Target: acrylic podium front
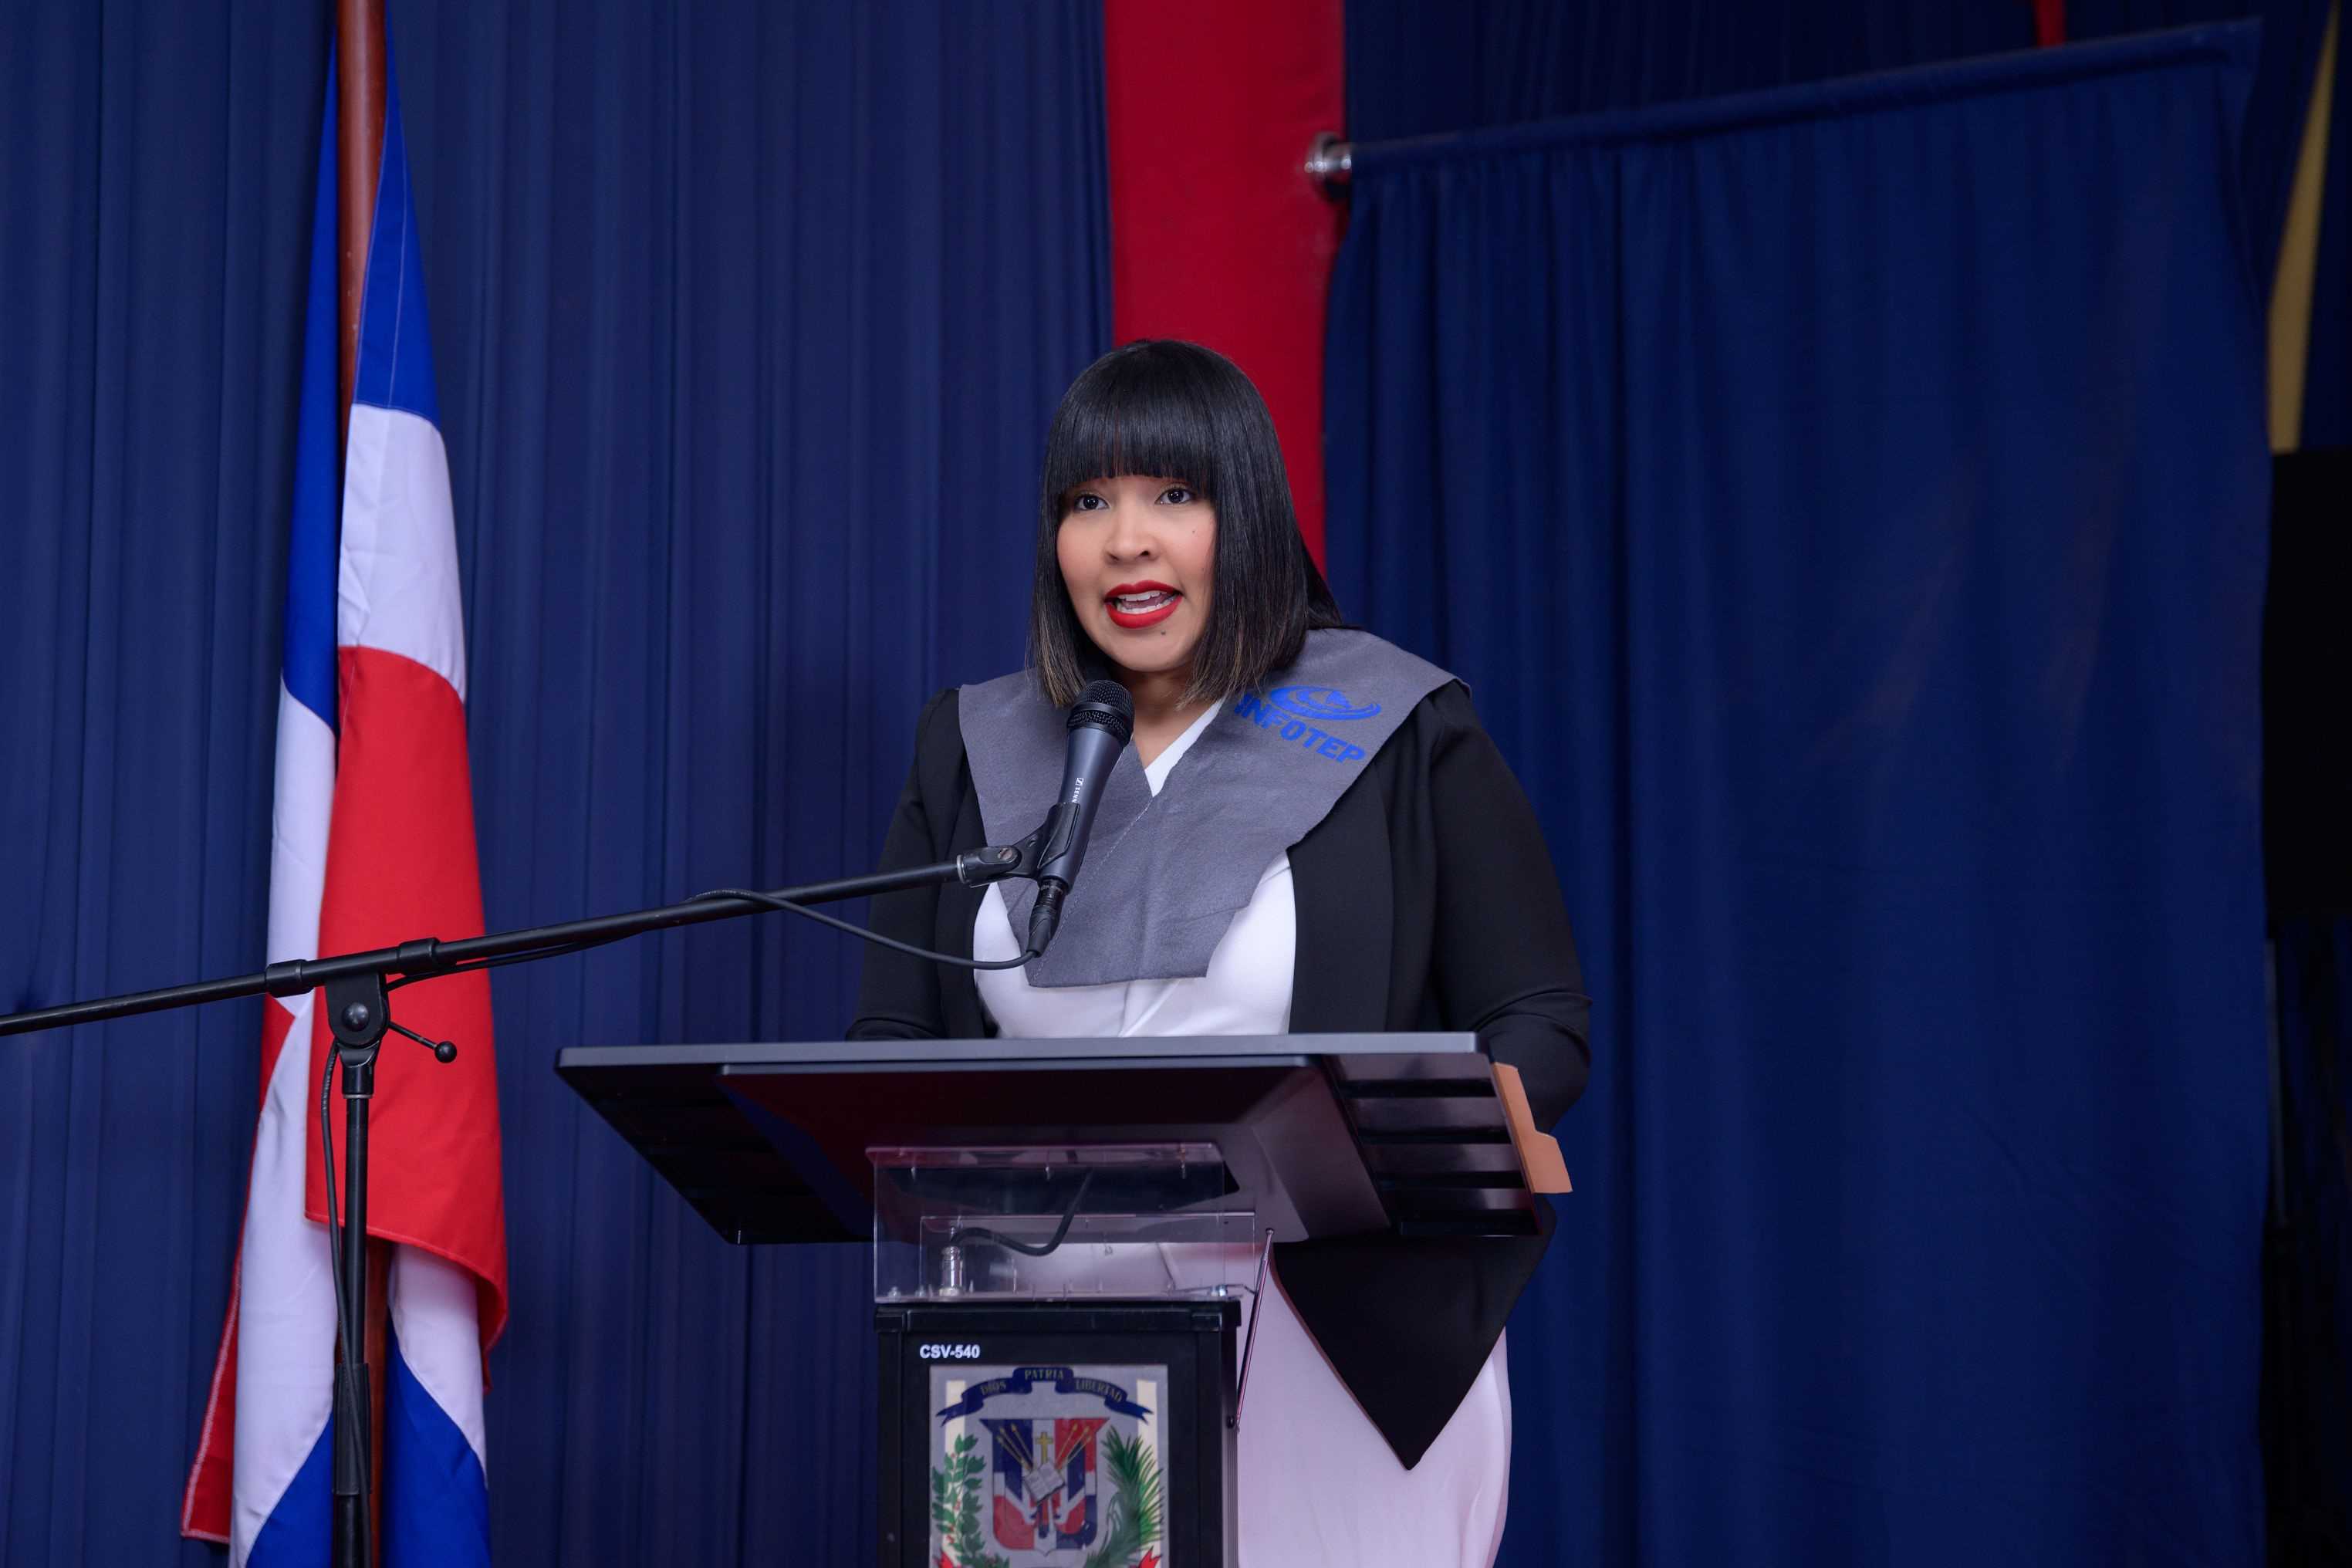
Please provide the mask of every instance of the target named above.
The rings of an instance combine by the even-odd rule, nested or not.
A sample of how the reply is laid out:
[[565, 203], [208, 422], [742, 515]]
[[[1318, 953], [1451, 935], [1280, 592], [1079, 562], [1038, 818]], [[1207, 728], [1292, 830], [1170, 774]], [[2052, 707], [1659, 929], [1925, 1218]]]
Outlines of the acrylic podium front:
[[724, 1237], [740, 1244], [868, 1243], [872, 1247], [879, 1359], [880, 1552], [883, 1568], [1234, 1568], [1234, 1434], [1248, 1410], [1241, 1303], [1263, 1287], [1270, 1242], [1373, 1233], [1512, 1236], [1534, 1232], [1536, 1192], [1558, 1190], [1556, 1149], [1534, 1132], [1508, 1068], [1492, 1069], [1471, 1035], [1417, 1034], [1133, 1039], [903, 1040], [704, 1047], [572, 1047], [557, 1069]]

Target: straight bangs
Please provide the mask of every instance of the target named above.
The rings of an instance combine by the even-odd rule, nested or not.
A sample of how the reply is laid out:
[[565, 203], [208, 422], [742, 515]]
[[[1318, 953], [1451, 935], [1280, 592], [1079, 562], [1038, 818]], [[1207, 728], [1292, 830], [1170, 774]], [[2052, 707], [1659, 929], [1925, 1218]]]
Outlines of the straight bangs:
[[1101, 363], [1074, 384], [1049, 434], [1042, 491], [1050, 521], [1057, 525], [1085, 483], [1132, 475], [1165, 478], [1187, 484], [1214, 506], [1223, 507], [1227, 492], [1217, 413], [1208, 389], [1192, 366], [1166, 358], [1134, 355]]

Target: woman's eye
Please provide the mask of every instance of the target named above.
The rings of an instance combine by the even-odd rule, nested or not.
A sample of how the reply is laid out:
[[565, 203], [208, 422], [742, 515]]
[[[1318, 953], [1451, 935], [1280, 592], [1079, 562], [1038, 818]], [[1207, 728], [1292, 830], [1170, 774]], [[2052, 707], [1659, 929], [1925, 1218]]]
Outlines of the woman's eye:
[[1081, 492], [1072, 500], [1070, 510], [1081, 511], [1103, 510], [1108, 504], [1103, 497], [1090, 492]]
[[1171, 486], [1162, 493], [1160, 500], [1163, 503], [1174, 505], [1189, 504], [1197, 500], [1196, 493], [1188, 487], [1181, 486]]

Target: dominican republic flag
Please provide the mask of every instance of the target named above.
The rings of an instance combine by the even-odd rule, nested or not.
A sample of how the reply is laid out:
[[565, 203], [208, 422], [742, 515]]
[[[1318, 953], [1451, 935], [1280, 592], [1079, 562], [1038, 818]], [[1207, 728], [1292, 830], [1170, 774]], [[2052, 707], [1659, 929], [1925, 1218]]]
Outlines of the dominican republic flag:
[[[339, 466], [336, 104], [331, 68], [312, 232], [277, 745], [268, 957], [272, 962], [384, 945], [413, 937], [460, 938], [483, 931], [465, 732], [466, 662], [449, 481], [441, 436], [396, 86], [389, 84], [345, 458]], [[425, 1036], [458, 1044], [452, 1064], [389, 1035], [378, 1059], [371, 1126], [370, 1234], [392, 1246], [384, 1354], [370, 1359], [384, 1411], [378, 1501], [387, 1564], [486, 1564], [488, 1559], [483, 1408], [484, 1354], [507, 1318], [507, 1277], [490, 1007], [487, 978], [478, 973], [425, 982], [393, 993], [394, 1017]], [[331, 1040], [315, 993], [292, 1004], [265, 1000], [260, 1107], [243, 1236], [224, 1337], [183, 1512], [183, 1533], [228, 1543], [232, 1565], [325, 1564], [330, 1557], [331, 1388], [336, 1319], [316, 1102]]]

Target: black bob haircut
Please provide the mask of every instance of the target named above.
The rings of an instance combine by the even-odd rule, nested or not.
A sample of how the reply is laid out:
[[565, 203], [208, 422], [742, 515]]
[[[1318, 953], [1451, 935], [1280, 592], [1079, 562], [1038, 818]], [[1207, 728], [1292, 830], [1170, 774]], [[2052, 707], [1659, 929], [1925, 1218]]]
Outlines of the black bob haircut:
[[1201, 345], [1175, 340], [1144, 340], [1117, 348], [1097, 360], [1071, 384], [1055, 413], [1046, 441], [1031, 618], [1030, 660], [1048, 700], [1061, 707], [1075, 701], [1088, 680], [1110, 673], [1110, 664], [1077, 621], [1058, 563], [1057, 533], [1079, 487], [1092, 480], [1139, 474], [1181, 480], [1213, 506], [1216, 518], [1212, 605], [1196, 650], [1186, 702], [1216, 699], [1252, 689], [1300, 657], [1307, 631], [1344, 625], [1330, 590], [1302, 540], [1272, 417], [1255, 386], [1233, 362]]

